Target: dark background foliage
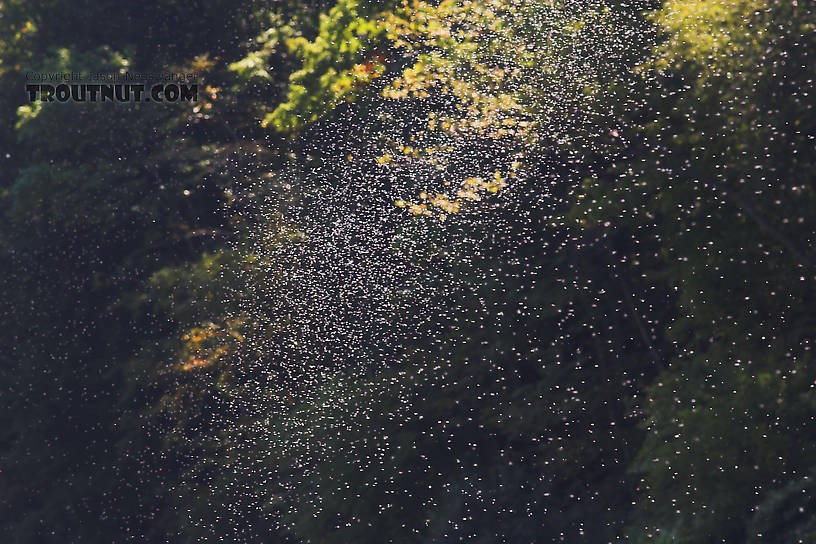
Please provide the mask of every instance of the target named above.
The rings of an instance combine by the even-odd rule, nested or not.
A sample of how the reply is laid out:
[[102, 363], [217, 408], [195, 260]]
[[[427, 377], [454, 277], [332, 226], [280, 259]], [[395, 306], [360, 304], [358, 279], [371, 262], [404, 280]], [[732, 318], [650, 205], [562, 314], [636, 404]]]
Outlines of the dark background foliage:
[[[592, 110], [557, 102], [554, 110], [586, 122], [556, 120], [529, 145], [466, 133], [448, 140], [458, 159], [443, 172], [452, 178], [496, 170], [523, 153], [525, 175], [440, 222], [396, 208], [393, 196], [418, 193], [443, 170], [411, 165], [386, 171], [375, 150], [422, 133], [427, 113], [456, 111], [455, 104], [437, 94], [389, 102], [378, 91], [416, 59], [377, 25], [398, 8], [391, 2], [110, 1], [0, 0], [0, 539], [9, 543], [186, 542], [816, 542], [814, 388], [814, 167], [816, 127], [812, 98], [816, 12], [809, 2], [606, 2], [610, 11], [639, 30], [591, 83], [602, 91]], [[23, 90], [27, 71], [196, 71], [201, 77], [197, 104], [28, 104]], [[553, 7], [532, 1], [519, 8], [527, 19], [514, 36], [533, 41]], [[482, 13], [446, 53], [479, 41]], [[569, 72], [531, 86], [564, 90]], [[500, 40], [489, 53], [505, 60], [519, 53]], [[590, 55], [577, 39], [559, 54]], [[588, 41], [605, 33], [590, 26], [575, 35]], [[527, 104], [552, 104], [567, 91], [554, 93]], [[558, 8], [580, 14], [582, 5], [568, 2]], [[383, 79], [363, 79], [381, 64]]]

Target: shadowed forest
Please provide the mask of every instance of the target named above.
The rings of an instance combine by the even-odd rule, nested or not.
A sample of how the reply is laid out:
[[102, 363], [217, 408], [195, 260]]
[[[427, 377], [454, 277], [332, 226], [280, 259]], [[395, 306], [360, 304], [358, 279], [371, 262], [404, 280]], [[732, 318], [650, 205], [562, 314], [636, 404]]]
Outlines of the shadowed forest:
[[[0, 542], [13, 544], [156, 543], [420, 544], [441, 543], [816, 543], [816, 182], [816, 6], [811, 0], [152, 0], [0, 0]], [[97, 102], [32, 100], [26, 92], [32, 73], [193, 73], [195, 100]]]

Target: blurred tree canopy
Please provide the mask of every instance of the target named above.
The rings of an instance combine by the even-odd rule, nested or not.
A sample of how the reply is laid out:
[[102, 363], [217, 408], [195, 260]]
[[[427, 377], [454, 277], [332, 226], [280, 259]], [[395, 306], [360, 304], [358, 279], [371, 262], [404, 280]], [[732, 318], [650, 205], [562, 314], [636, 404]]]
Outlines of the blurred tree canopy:
[[[813, 317], [816, 117], [811, 96], [816, 65], [816, 10], [809, 1], [577, 0], [234, 1], [117, 3], [104, 1], [0, 0], [0, 373], [0, 535], [4, 542], [399, 542], [816, 542]], [[194, 72], [200, 76], [196, 103], [29, 103], [24, 89], [26, 72]]]

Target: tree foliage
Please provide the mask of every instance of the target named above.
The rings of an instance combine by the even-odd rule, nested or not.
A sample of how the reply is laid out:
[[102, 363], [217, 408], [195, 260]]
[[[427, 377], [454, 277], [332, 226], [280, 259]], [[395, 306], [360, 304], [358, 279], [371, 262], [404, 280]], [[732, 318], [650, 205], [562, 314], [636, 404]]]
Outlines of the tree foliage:
[[[812, 289], [814, 274], [813, 100], [816, 11], [808, 1], [402, 1], [146, 3], [0, 0], [0, 252], [3, 430], [0, 434], [0, 534], [9, 542], [617, 542], [810, 542], [814, 537], [814, 397]], [[199, 73], [199, 100], [192, 104], [25, 103], [25, 72], [156, 70]]]

